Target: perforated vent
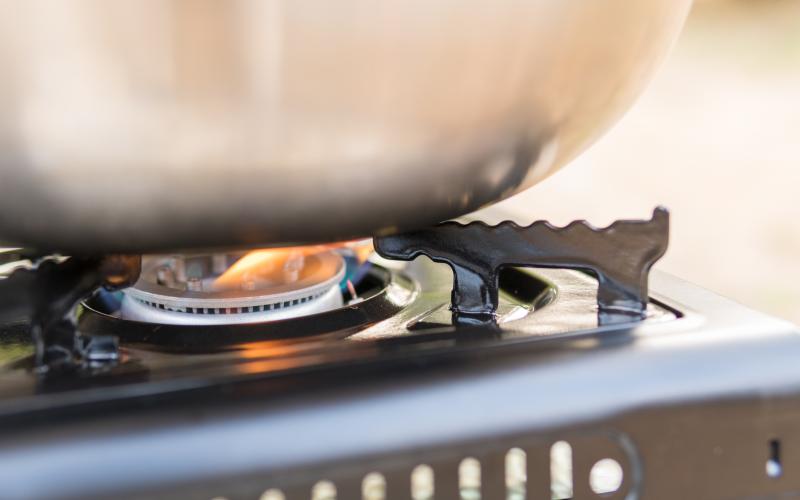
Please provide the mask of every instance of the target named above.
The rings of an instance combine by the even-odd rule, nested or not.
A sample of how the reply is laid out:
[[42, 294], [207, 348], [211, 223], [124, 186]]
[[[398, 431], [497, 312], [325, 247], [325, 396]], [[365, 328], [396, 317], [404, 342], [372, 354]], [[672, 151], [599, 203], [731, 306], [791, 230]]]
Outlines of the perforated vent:
[[571, 439], [560, 439], [534, 445], [516, 446], [495, 451], [462, 452], [457, 455], [433, 453], [417, 464], [398, 467], [397, 460], [388, 461], [381, 467], [378, 460], [361, 474], [354, 474], [356, 467], [339, 464], [320, 474], [316, 480], [295, 480], [278, 477], [274, 478], [277, 484], [268, 484], [261, 490], [250, 495], [225, 495], [206, 498], [216, 500], [233, 500], [249, 498], [256, 500], [377, 500], [398, 499], [421, 500], [499, 500], [596, 498], [613, 499], [627, 498], [631, 488], [631, 461], [617, 440], [602, 436], [581, 436]]
[[203, 315], [228, 314], [240, 314], [255, 313], [288, 308], [313, 301], [328, 291], [323, 289], [323, 291], [304, 297], [294, 299], [290, 301], [279, 301], [240, 307], [191, 307], [177, 306], [153, 300], [147, 300], [136, 297], [135, 300], [144, 305], [157, 309], [175, 312]]

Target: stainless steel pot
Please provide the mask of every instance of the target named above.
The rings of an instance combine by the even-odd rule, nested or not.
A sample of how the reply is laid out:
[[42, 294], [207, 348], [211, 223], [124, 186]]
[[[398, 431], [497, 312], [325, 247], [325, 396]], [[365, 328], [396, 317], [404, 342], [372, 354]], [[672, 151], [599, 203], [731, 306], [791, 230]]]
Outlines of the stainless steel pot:
[[147, 251], [204, 246], [255, 245], [339, 240], [429, 224], [463, 214], [530, 186], [554, 171], [587, 146], [630, 105], [677, 36], [691, 0], [61, 0], [0, 0], [0, 241], [72, 252]]

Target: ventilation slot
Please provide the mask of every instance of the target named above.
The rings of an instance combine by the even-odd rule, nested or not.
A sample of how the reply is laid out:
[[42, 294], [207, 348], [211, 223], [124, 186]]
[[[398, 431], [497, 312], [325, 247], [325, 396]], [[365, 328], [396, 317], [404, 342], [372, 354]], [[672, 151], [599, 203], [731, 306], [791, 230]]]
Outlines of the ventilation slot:
[[459, 476], [458, 481], [462, 499], [481, 499], [481, 464], [477, 459], [470, 457], [463, 459], [459, 465]]
[[514, 448], [509, 450], [505, 457], [505, 482], [509, 499], [520, 499], [525, 498], [527, 475], [526, 471], [527, 463], [526, 453], [521, 448]]
[[590, 472], [589, 483], [593, 492], [599, 495], [606, 495], [614, 493], [618, 491], [622, 485], [623, 481], [623, 470], [621, 466], [616, 460], [609, 458], [604, 458], [595, 463]]
[[[311, 500], [337, 500], [337, 491], [335, 486], [332, 482], [325, 480], [316, 483], [313, 487], [311, 493]], [[341, 500], [347, 500], [346, 498]]]
[[411, 494], [413, 500], [428, 500], [433, 498], [434, 492], [434, 471], [430, 466], [423, 464], [414, 468], [411, 474]]
[[362, 494], [363, 500], [385, 500], [386, 496], [386, 481], [383, 475], [377, 472], [373, 472], [365, 476], [362, 482]]
[[551, 446], [550, 453], [551, 498], [554, 500], [564, 500], [571, 499], [574, 493], [573, 488], [573, 468], [572, 447], [567, 441], [558, 441]]
[[[302, 483], [281, 490], [271, 489], [262, 493], [259, 500], [358, 500], [383, 500], [389, 499], [428, 500], [519, 500], [529, 499], [568, 500], [577, 496], [581, 498], [601, 497], [618, 499], [625, 495], [625, 456], [618, 447], [605, 437], [580, 437], [572, 441], [577, 447], [563, 439], [548, 446], [544, 444], [522, 448], [516, 447], [504, 451], [486, 450], [464, 458], [456, 456], [443, 457], [415, 466], [380, 468], [362, 476], [352, 475], [353, 470], [342, 476], [328, 474], [329, 480], [322, 480], [314, 484]], [[780, 442], [770, 440], [767, 473], [771, 478], [780, 475]]]
[[259, 498], [259, 500], [286, 500], [286, 498], [282, 491], [277, 489], [269, 489], [262, 494]]

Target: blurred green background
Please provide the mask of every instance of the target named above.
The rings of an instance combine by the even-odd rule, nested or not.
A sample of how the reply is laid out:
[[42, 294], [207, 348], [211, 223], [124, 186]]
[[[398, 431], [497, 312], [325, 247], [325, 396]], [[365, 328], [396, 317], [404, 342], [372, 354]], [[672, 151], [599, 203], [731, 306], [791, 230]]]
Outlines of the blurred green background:
[[647, 217], [656, 204], [668, 205], [674, 216], [670, 251], [658, 267], [761, 310], [800, 323], [800, 0], [698, 0], [674, 51], [643, 97], [610, 133], [568, 167], [537, 186], [503, 203], [522, 223], [544, 218], [562, 224], [576, 218], [586, 218], [600, 226], [618, 218]]

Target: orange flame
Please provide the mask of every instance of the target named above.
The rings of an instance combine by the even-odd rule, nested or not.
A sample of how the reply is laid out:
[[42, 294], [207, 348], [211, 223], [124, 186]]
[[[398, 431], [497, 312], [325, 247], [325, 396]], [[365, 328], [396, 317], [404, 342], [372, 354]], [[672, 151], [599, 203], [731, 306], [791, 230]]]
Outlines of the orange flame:
[[293, 267], [296, 272], [302, 267], [304, 258], [319, 253], [345, 247], [352, 248], [360, 262], [364, 262], [372, 249], [370, 244], [365, 245], [363, 240], [357, 240], [330, 244], [262, 249], [253, 250], [243, 256], [214, 281], [214, 288], [226, 288], [237, 287], [248, 280], [257, 279], [273, 280], [287, 271], [291, 272]]

